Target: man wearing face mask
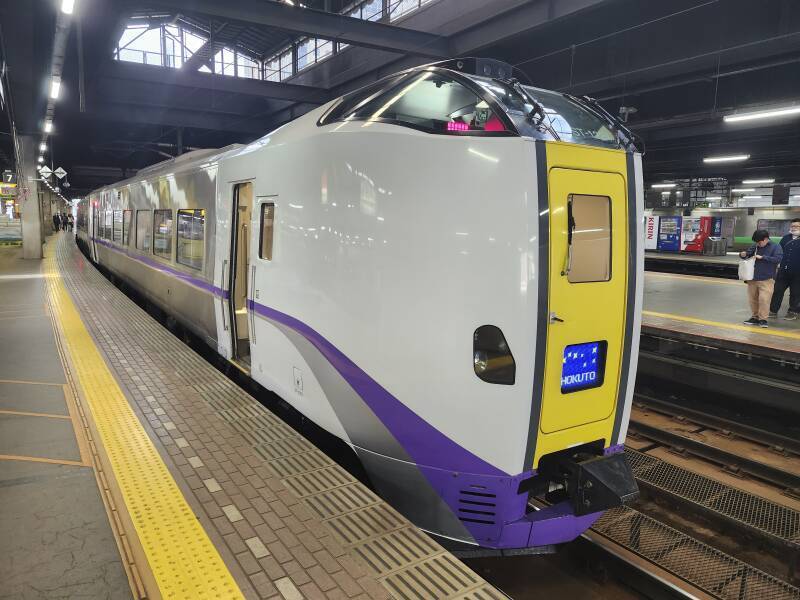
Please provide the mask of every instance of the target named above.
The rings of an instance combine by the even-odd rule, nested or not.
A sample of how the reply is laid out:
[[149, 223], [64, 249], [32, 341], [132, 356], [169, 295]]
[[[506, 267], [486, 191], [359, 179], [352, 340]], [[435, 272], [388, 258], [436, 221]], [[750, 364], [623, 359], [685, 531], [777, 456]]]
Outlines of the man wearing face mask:
[[791, 220], [789, 233], [781, 239], [780, 244], [783, 249], [783, 256], [777, 274], [770, 306], [770, 317], [775, 319], [782, 303], [786, 289], [789, 288], [789, 308], [785, 320], [797, 320], [800, 313], [800, 218]]

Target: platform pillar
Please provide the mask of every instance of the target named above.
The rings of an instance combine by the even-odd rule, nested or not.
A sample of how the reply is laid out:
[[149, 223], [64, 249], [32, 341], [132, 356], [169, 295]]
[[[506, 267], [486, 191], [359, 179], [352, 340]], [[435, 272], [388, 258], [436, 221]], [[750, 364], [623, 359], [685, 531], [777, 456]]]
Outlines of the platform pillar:
[[42, 247], [44, 240], [44, 235], [42, 203], [38, 179], [39, 175], [36, 170], [36, 149], [37, 141], [34, 136], [19, 136], [19, 140], [22, 160], [18, 168], [22, 194], [20, 200], [21, 219], [23, 250], [23, 259], [41, 259], [43, 255]]

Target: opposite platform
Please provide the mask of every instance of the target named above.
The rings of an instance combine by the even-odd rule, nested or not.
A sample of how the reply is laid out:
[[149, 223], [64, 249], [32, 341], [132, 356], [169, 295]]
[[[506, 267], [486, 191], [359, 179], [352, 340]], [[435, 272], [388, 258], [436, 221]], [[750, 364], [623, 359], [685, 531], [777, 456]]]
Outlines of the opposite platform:
[[[144, 558], [163, 597], [198, 597], [195, 577], [186, 577], [175, 565], [194, 557], [186, 545], [186, 532], [171, 521], [182, 519], [179, 502], [158, 506], [147, 487], [159, 486], [161, 498], [174, 495], [174, 484], [203, 530], [190, 536], [204, 553], [208, 550], [200, 538], [206, 536], [214, 549], [201, 559], [210, 561], [204, 575], [218, 577], [211, 598], [235, 597], [238, 591], [251, 598], [455, 598], [500, 598], [504, 597], [410, 523], [334, 462], [182, 343], [108, 282], [78, 251], [70, 235], [56, 237], [57, 251], [47, 260], [52, 292], [75, 370], [81, 373], [86, 403], [96, 410], [95, 425], [115, 474]], [[91, 355], [91, 349], [68, 313], [71, 302], [131, 411], [148, 435], [146, 441], [131, 430], [125, 408], [118, 403], [93, 401], [88, 391], [104, 394], [113, 401], [114, 391], [97, 365], [81, 364], [81, 354]], [[153, 459], [138, 462], [133, 456], [150, 442], [157, 451], [172, 484], [159, 475]], [[224, 573], [212, 573], [216, 553], [235, 586], [229, 587]]]
[[747, 298], [746, 286], [742, 281], [705, 277], [647, 272], [645, 276], [644, 307], [642, 322], [643, 332], [719, 346], [736, 351], [757, 353], [785, 360], [800, 360], [800, 321], [787, 321], [782, 319], [788, 300], [788, 291], [784, 300], [781, 317], [769, 320], [769, 328], [765, 329], [744, 325], [743, 321], [751, 316]]

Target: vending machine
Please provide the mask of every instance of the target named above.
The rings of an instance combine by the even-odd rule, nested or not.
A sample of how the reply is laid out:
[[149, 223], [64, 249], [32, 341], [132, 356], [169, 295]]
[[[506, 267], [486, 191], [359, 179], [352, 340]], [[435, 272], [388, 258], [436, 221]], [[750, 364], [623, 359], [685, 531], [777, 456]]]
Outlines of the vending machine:
[[657, 250], [658, 246], [659, 226], [660, 216], [649, 215], [645, 217], [645, 242], [644, 246], [645, 250]]
[[681, 246], [680, 242], [681, 238], [681, 226], [682, 216], [663, 216], [659, 218], [658, 229], [657, 249], [660, 251], [671, 252], [676, 252], [680, 251]]
[[687, 252], [702, 253], [705, 240], [711, 236], [713, 224], [713, 217], [685, 217], [682, 222], [681, 245], [681, 250]]

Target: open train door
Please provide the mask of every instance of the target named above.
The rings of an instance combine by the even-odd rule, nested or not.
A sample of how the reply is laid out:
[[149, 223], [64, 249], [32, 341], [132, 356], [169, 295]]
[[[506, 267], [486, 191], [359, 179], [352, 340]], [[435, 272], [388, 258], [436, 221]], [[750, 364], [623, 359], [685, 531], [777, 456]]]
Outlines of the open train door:
[[222, 204], [229, 210], [229, 228], [221, 227], [217, 238], [218, 246], [221, 250], [219, 257], [219, 280], [218, 302], [216, 310], [218, 327], [218, 352], [244, 371], [249, 372], [250, 366], [250, 325], [251, 317], [248, 305], [248, 293], [251, 281], [250, 272], [250, 233], [253, 204], [253, 182], [233, 183], [227, 190], [230, 200]]

